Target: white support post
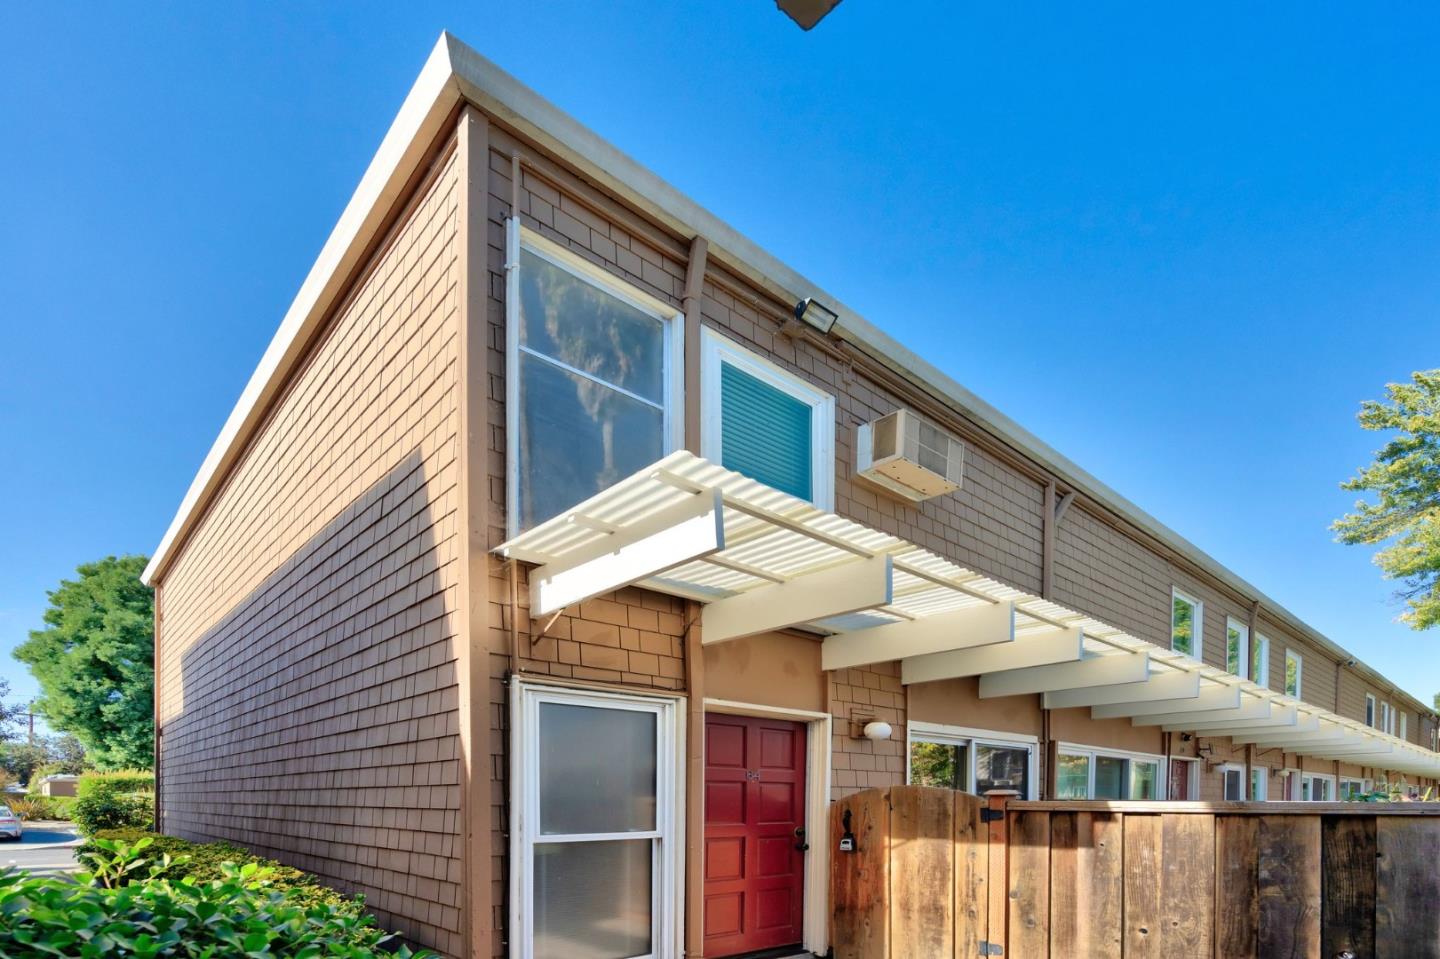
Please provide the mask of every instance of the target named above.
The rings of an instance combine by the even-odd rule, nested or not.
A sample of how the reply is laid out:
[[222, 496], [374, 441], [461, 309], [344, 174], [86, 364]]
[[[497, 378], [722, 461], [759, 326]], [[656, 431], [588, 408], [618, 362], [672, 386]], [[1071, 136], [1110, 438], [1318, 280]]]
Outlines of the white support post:
[[855, 561], [835, 568], [798, 577], [787, 582], [764, 586], [704, 605], [701, 612], [702, 644], [709, 645], [769, 631], [887, 605], [893, 600], [893, 576], [890, 556], [881, 556]]
[[1198, 673], [1177, 670], [1164, 673], [1152, 673], [1143, 681], [1090, 688], [1062, 689], [1044, 693], [1043, 708], [1054, 709], [1148, 702], [1191, 700], [1199, 696], [1200, 678]]
[[1057, 628], [1021, 638], [1011, 643], [967, 649], [956, 649], [902, 659], [902, 684], [910, 684], [979, 675], [992, 672], [1081, 660], [1083, 653], [1083, 632], [1080, 628], [1062, 629]]
[[1239, 708], [1241, 701], [1241, 693], [1238, 687], [1227, 685], [1203, 686], [1195, 698], [1178, 702], [1160, 701], [1113, 704], [1091, 707], [1092, 719], [1125, 718], [1183, 712], [1187, 713]]
[[1015, 614], [1013, 603], [1003, 602], [973, 606], [918, 619], [876, 626], [826, 637], [822, 647], [822, 668], [827, 671], [882, 662], [942, 651], [1012, 643], [1015, 639]]
[[724, 549], [723, 508], [720, 491], [706, 491], [588, 546], [535, 569], [530, 574], [531, 616], [539, 616], [558, 611], [566, 606], [626, 586], [680, 564]]
[[1044, 693], [1054, 690], [1069, 690], [1143, 682], [1149, 671], [1149, 655], [1143, 651], [1108, 655], [1091, 655], [1076, 661], [988, 673], [982, 676], [979, 683], [979, 697], [983, 699], [1017, 695]]

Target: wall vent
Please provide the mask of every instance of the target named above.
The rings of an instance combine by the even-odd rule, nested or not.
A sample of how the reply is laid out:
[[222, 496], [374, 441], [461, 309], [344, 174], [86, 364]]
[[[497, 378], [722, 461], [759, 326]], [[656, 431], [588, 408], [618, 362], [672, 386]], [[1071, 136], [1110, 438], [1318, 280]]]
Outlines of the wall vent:
[[963, 462], [963, 446], [959, 440], [922, 419], [910, 411], [901, 409], [861, 426], [857, 432], [857, 471], [859, 475], [891, 492], [912, 501], [921, 501], [958, 490], [961, 486]]

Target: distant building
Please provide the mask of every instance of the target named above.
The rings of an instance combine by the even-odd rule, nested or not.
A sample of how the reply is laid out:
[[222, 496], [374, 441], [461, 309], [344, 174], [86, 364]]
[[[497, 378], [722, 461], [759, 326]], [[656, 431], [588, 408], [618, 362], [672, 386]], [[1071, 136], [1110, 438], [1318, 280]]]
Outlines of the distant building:
[[57, 774], [44, 777], [32, 785], [33, 792], [39, 795], [67, 797], [73, 797], [77, 795], [78, 776], [67, 774]]

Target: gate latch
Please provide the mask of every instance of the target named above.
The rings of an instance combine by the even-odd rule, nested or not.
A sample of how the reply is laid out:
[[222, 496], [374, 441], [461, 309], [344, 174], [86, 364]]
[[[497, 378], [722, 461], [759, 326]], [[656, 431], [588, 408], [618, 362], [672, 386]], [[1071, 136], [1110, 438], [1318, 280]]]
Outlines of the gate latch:
[[1001, 956], [1005, 953], [1003, 946], [999, 944], [993, 944], [987, 941], [981, 940], [978, 946], [979, 956]]

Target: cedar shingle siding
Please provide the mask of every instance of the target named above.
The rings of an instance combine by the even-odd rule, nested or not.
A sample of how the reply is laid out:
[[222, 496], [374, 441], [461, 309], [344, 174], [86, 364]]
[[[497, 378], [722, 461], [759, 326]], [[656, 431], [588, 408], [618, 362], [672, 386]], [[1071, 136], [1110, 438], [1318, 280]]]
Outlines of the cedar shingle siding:
[[309, 871], [345, 891], [364, 892], [383, 924], [452, 953], [459, 953], [459, 778], [455, 657], [457, 594], [456, 175], [452, 158], [436, 175], [329, 328], [163, 579], [159, 659], [163, 831], [188, 838], [231, 840]]
[[[516, 187], [523, 224], [678, 310], [682, 306], [689, 244], [492, 120], [470, 170], [480, 179], [462, 202], [458, 161], [447, 157], [416, 189], [404, 210], [159, 582], [158, 674], [162, 829], [188, 838], [232, 840], [315, 873], [341, 889], [366, 893], [381, 922], [450, 955], [461, 954], [471, 901], [478, 951], [488, 926], [491, 953], [508, 954], [509, 685], [512, 672], [650, 691], [686, 691], [686, 632], [697, 606], [633, 586], [531, 621], [526, 566], [478, 554], [505, 540], [505, 223]], [[777, 335], [789, 307], [736, 276], [716, 257], [705, 272], [700, 321], [836, 397], [836, 512], [902, 537], [1029, 593], [1042, 590], [1046, 469], [883, 369], [850, 344], [814, 344]], [[754, 637], [707, 658], [731, 671], [720, 686], [736, 693], [745, 656], [804, 665], [792, 688], [806, 709], [832, 713], [832, 795], [905, 781], [906, 718], [1045, 735], [1038, 696], [980, 701], [975, 679], [905, 689], [895, 662], [819, 676], [812, 636]], [[1204, 660], [1224, 668], [1226, 615], [1247, 622], [1251, 605], [1082, 495], [1055, 530], [1053, 599], [1163, 646], [1168, 644], [1172, 586], [1204, 601]], [[853, 476], [855, 428], [901, 406], [919, 410], [965, 440], [965, 485], [956, 494], [910, 505], [879, 494]], [[1270, 686], [1282, 688], [1286, 647], [1304, 655], [1304, 699], [1363, 721], [1365, 692], [1399, 707], [1398, 696], [1343, 668], [1329, 655], [1261, 612], [1260, 631], [1270, 638]], [[1052, 712], [1067, 742], [1164, 751], [1163, 734], [1075, 711]], [[463, 846], [459, 696], [487, 715], [466, 720], [466, 745], [480, 748], [470, 846]], [[1247, 752], [1223, 737], [1171, 741], [1174, 754], [1244, 762]], [[1361, 769], [1257, 750], [1255, 763], [1361, 776]], [[852, 715], [888, 720], [896, 738], [877, 744], [848, 735]], [[462, 477], [461, 388], [466, 374], [482, 401], [466, 404], [474, 460]], [[484, 251], [470, 247], [462, 210], [485, 209]], [[1200, 798], [1219, 798], [1220, 778], [1201, 763]], [[1406, 732], [1420, 742], [1431, 726], [1411, 711]], [[1052, 751], [1042, 744], [1039, 779], [1051, 780]], [[520, 184], [511, 183], [514, 153], [525, 156]], [[462, 279], [461, 253], [484, 265]], [[471, 513], [476, 530], [462, 545], [462, 523]], [[467, 624], [473, 631], [462, 658], [458, 638]], [[1270, 798], [1280, 798], [1281, 779], [1270, 778]]]

